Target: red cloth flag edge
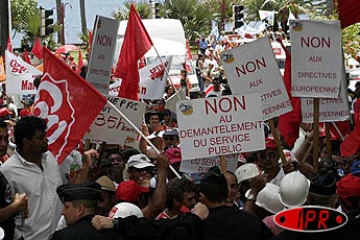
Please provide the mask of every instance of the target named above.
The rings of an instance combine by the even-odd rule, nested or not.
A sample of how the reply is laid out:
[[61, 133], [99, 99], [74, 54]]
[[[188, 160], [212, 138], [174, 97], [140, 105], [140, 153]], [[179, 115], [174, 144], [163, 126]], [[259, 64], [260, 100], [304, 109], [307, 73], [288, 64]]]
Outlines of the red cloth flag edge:
[[124, 39], [118, 61], [114, 76], [122, 79], [121, 90], [118, 96], [124, 98], [135, 100], [139, 100], [139, 86], [140, 78], [138, 65], [138, 61], [153, 45], [152, 41], [143, 24], [135, 8], [134, 4], [131, 4], [130, 9], [129, 21], [128, 22], [124, 37]]
[[62, 61], [52, 54], [50, 50], [44, 48], [44, 74], [39, 87], [38, 93], [33, 110], [34, 115], [46, 119], [48, 124], [47, 135], [49, 142], [49, 150], [55, 157], [60, 165], [63, 161], [77, 145], [106, 103], [107, 99], [103, 96], [86, 81], [79, 76], [76, 72], [72, 70]]
[[24, 61], [29, 64], [32, 65], [32, 64], [29, 58], [29, 55], [26, 49], [24, 47], [24, 56], [23, 54], [24, 58]]
[[9, 35], [8, 37], [6, 50], [10, 52], [13, 52], [13, 49], [11, 39]]
[[43, 57], [43, 46], [42, 46], [40, 38], [36, 38], [36, 39], [33, 46], [32, 51], [32, 52], [40, 61]]
[[301, 120], [301, 99], [296, 97], [292, 97], [291, 92], [291, 55], [287, 48], [283, 45], [282, 40], [276, 39], [280, 43], [286, 54], [284, 74], [284, 83], [290, 100], [292, 105], [293, 109], [292, 111], [287, 113], [280, 116], [279, 119], [278, 127], [281, 134], [283, 136], [289, 147], [293, 146], [296, 140], [298, 139]]
[[360, 1], [358, 0], [337, 0], [337, 5], [340, 23], [341, 23], [341, 27], [342, 29], [347, 27], [353, 24], [360, 22]]

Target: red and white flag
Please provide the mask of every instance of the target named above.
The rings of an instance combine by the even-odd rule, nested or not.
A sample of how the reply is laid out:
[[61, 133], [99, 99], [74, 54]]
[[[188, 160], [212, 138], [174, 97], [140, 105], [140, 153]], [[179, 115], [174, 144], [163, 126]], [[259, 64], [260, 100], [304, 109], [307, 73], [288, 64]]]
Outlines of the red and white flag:
[[62, 61], [54, 55], [47, 49], [43, 48], [44, 64], [44, 74], [38, 89], [38, 93], [35, 100], [33, 111], [34, 115], [43, 118], [47, 121], [47, 137], [49, 141], [49, 150], [55, 157], [60, 165], [64, 160], [76, 146], [84, 135], [107, 102], [106, 98], [103, 96], [86, 81], [79, 76], [76, 72], [72, 70]]
[[138, 66], [138, 62], [141, 58], [153, 45], [149, 35], [146, 30], [141, 20], [139, 15], [136, 10], [134, 4], [131, 4], [130, 8], [130, 12], [129, 19], [125, 33], [124, 38], [116, 69], [114, 76], [122, 79], [121, 90], [119, 94], [119, 97], [125, 98], [133, 100], [139, 100], [139, 85], [140, 79]]

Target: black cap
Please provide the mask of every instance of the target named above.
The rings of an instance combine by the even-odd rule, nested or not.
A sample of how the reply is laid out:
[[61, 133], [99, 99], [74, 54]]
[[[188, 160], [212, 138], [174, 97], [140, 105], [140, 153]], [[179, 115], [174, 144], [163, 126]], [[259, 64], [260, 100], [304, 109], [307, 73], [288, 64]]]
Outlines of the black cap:
[[57, 193], [62, 202], [67, 202], [77, 200], [87, 199], [92, 200], [96, 200], [100, 198], [101, 191], [101, 187], [98, 183], [94, 182], [90, 182], [88, 181], [78, 184], [66, 184], [62, 185], [57, 188]]
[[226, 178], [224, 176], [221, 172], [221, 170], [216, 166], [211, 168], [210, 168], [208, 172], [203, 176], [200, 182], [201, 184], [206, 183], [218, 185], [227, 184]]

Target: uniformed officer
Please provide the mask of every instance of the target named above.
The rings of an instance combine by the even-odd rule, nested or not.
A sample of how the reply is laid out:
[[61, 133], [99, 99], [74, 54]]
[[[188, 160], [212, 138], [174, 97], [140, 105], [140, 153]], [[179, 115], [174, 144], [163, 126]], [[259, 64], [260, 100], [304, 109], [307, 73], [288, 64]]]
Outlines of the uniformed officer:
[[74, 239], [78, 240], [85, 239], [83, 240], [96, 239], [122, 239], [119, 234], [112, 231], [97, 231], [92, 225], [91, 221], [96, 212], [97, 206], [97, 201], [101, 194], [101, 187], [98, 183], [92, 182], [84, 182], [80, 184], [66, 184], [62, 185], [57, 188], [57, 193], [64, 204], [64, 208], [62, 212], [66, 220], [67, 228], [55, 232], [51, 239], [54, 240], [70, 240]]

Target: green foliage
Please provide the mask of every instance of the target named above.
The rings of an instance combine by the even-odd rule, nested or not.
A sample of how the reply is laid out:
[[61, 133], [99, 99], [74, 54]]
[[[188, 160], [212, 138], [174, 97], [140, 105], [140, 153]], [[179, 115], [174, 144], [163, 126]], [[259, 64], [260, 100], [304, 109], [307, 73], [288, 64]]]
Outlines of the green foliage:
[[36, 15], [38, 16], [38, 20], [40, 20], [39, 12], [39, 10], [37, 7], [38, 2], [35, 0], [11, 0], [11, 5], [12, 23], [12, 27], [18, 32], [22, 32], [27, 30], [27, 24], [30, 20], [34, 20]]
[[120, 8], [118, 9], [113, 12], [113, 17], [118, 20], [127, 20], [129, 16], [130, 6], [133, 3], [141, 19], [145, 19], [149, 18], [150, 14], [149, 1], [145, 0], [140, 1], [130, 0], [126, 0], [124, 3], [124, 7], [126, 8]]

